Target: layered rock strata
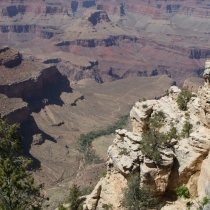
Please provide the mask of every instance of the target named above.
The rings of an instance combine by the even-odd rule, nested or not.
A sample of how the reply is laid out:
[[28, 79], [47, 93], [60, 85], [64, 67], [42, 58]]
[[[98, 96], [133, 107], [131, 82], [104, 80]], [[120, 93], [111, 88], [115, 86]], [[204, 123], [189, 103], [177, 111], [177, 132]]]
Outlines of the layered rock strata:
[[[142, 102], [137, 102], [131, 110], [130, 115], [133, 125], [133, 131], [129, 132], [124, 130], [116, 130], [116, 137], [108, 150], [107, 167], [107, 175], [99, 181], [94, 190], [87, 198], [83, 208], [85, 210], [89, 210], [102, 209], [103, 204], [112, 204], [114, 210], [123, 209], [121, 205], [121, 200], [123, 195], [122, 190], [127, 186], [127, 178], [132, 174], [138, 174], [141, 178], [142, 185], [150, 186], [158, 197], [162, 197], [174, 194], [174, 189], [183, 185], [188, 187], [192, 195], [201, 195], [200, 200], [205, 196], [210, 196], [208, 187], [210, 182], [209, 175], [209, 170], [207, 166], [210, 162], [208, 156], [210, 149], [210, 141], [209, 137], [210, 133], [209, 127], [210, 123], [209, 112], [209, 94], [210, 90], [209, 81], [209, 70], [207, 67], [204, 73], [205, 83], [198, 91], [198, 95], [194, 94], [189, 103], [186, 111], [180, 110], [176, 101], [178, 96], [181, 91], [178, 87], [172, 86], [169, 90], [169, 95], [165, 96], [158, 100], [150, 100]], [[162, 161], [158, 163], [149, 158], [141, 152], [141, 147], [142, 135], [147, 129], [147, 123], [149, 119], [160, 111], [165, 115], [164, 123], [160, 131], [164, 133], [168, 133], [172, 125], [176, 129], [179, 136], [183, 131], [183, 127], [186, 122], [190, 123], [192, 127], [189, 137], [179, 138], [168, 141], [168, 147], [159, 147]], [[164, 209], [171, 209], [165, 205]]]
[[[31, 135], [35, 134], [40, 131], [36, 125], [31, 125], [35, 123], [31, 118], [31, 112], [39, 110], [48, 104], [55, 103], [62, 104], [62, 100], [60, 98], [60, 94], [64, 91], [69, 91], [69, 82], [66, 77], [59, 72], [55, 66], [51, 65], [46, 65], [28, 61], [22, 60], [21, 55], [16, 51], [7, 47], [2, 47], [0, 50], [0, 69], [1, 73], [0, 80], [0, 111], [2, 118], [7, 119], [11, 123], [20, 123], [22, 127], [21, 130], [21, 136], [26, 134]], [[34, 128], [32, 133], [28, 133], [27, 129], [24, 129], [24, 124], [27, 124]]]

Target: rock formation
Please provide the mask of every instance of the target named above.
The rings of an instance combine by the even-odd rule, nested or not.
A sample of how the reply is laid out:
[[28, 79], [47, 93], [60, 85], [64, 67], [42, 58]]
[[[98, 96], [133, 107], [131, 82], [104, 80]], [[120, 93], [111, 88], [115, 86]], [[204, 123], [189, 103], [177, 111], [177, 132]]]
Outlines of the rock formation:
[[[83, 207], [84, 210], [89, 210], [102, 209], [102, 204], [112, 204], [114, 210], [123, 209], [120, 202], [122, 198], [122, 190], [127, 186], [127, 179], [130, 174], [138, 174], [141, 178], [142, 184], [150, 186], [158, 197], [162, 197], [174, 194], [174, 189], [183, 185], [188, 187], [192, 195], [200, 195], [200, 200], [205, 196], [210, 196], [209, 188], [210, 182], [208, 166], [210, 162], [208, 155], [210, 150], [210, 141], [209, 137], [210, 133], [210, 117], [209, 98], [210, 98], [209, 73], [208, 66], [204, 73], [205, 84], [199, 88], [198, 95], [194, 94], [188, 103], [187, 111], [180, 110], [176, 101], [178, 96], [181, 91], [178, 87], [172, 86], [169, 90], [169, 95], [165, 96], [158, 100], [149, 100], [141, 102], [137, 102], [131, 110], [130, 115], [133, 126], [133, 131], [129, 132], [124, 130], [116, 130], [116, 137], [108, 150], [107, 167], [107, 175], [99, 181], [92, 193], [86, 197], [86, 201]], [[182, 137], [169, 141], [167, 147], [161, 147], [158, 149], [161, 154], [162, 161], [158, 163], [149, 158], [141, 152], [141, 147], [142, 135], [148, 129], [147, 124], [148, 120], [160, 111], [165, 114], [164, 124], [161, 128], [161, 132], [168, 133], [172, 125], [176, 129], [178, 134], [182, 134], [184, 125], [187, 121], [193, 126], [189, 136]], [[174, 208], [167, 205], [163, 209], [172, 209]]]
[[[11, 123], [21, 123], [21, 135], [26, 136], [24, 135], [34, 136], [34, 144], [39, 144], [43, 143], [44, 139], [42, 135], [42, 131], [38, 128], [31, 116], [32, 111], [37, 111], [44, 107], [45, 105], [53, 103], [62, 103], [60, 98], [60, 94], [64, 91], [68, 91], [69, 86], [69, 82], [66, 77], [59, 72], [55, 66], [51, 65], [46, 65], [35, 62], [25, 61], [27, 60], [22, 60], [20, 53], [8, 47], [0, 47], [0, 69], [1, 73], [0, 78], [0, 99], [1, 103], [0, 107], [1, 117], [8, 120]], [[29, 129], [25, 129], [25, 125], [32, 127]]]
[[[19, 1], [1, 0], [0, 5], [1, 9], [0, 14], [0, 45], [8, 45], [24, 52], [24, 56], [30, 54], [35, 57], [41, 55], [44, 57], [50, 54], [57, 59], [62, 66], [67, 66], [66, 70], [68, 76], [72, 80], [79, 80], [87, 77], [94, 78], [99, 82], [111, 81], [125, 78], [129, 76], [153, 76], [159, 74], [166, 74], [175, 79], [178, 85], [182, 85], [186, 78], [200, 76], [203, 72], [204, 68], [203, 64], [205, 59], [210, 58], [210, 50], [208, 49], [209, 29], [209, 10], [210, 6], [208, 0], [198, 1], [194, 0], [176, 1], [178, 0], [162, 1], [143, 1], [131, 0], [128, 2], [112, 0], [107, 1], [97, 0], [77, 0], [43, 1], [39, 0], [35, 1], [23, 0]], [[56, 57], [52, 55], [61, 52], [67, 56], [81, 56], [98, 61], [97, 70], [95, 67], [91, 67], [89, 74], [74, 66], [69, 66], [65, 63], [61, 56]]]

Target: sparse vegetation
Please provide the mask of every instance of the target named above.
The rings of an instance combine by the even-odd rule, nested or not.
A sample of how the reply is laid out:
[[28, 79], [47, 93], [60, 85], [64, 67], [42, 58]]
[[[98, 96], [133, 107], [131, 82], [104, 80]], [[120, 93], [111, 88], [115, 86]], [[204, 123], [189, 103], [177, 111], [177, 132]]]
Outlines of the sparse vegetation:
[[181, 90], [181, 91], [178, 96], [177, 101], [178, 106], [180, 110], [186, 111], [187, 109], [187, 105], [190, 100], [192, 96], [192, 93], [186, 88], [188, 87], [183, 87]]
[[147, 130], [142, 136], [142, 140], [141, 143], [140, 148], [143, 154], [157, 163], [160, 163], [162, 159], [161, 158], [161, 154], [159, 150], [159, 148], [166, 146], [168, 146], [167, 145], [171, 139], [176, 138], [178, 137], [176, 128], [172, 127], [168, 133], [162, 133], [159, 131], [160, 129], [164, 124], [165, 115], [164, 112], [160, 111], [156, 113], [151, 117], [150, 118], [147, 124], [148, 129]]
[[113, 209], [113, 205], [111, 204], [103, 204], [102, 207], [103, 209], [108, 210], [112, 210]]
[[171, 94], [175, 93], [174, 92], [171, 88], [170, 93]]
[[107, 173], [106, 171], [101, 171], [103, 172], [100, 172], [99, 176], [101, 177], [105, 177]]
[[181, 137], [185, 137], [183, 138], [187, 137], [188, 138], [189, 137], [191, 132], [192, 132], [193, 125], [188, 121], [186, 121], [183, 126], [181, 133]]
[[175, 191], [178, 197], [181, 198], [187, 199], [191, 199], [191, 201], [187, 202], [186, 206], [188, 210], [190, 210], [192, 206], [193, 207], [195, 207], [192, 209], [200, 210], [204, 210], [205, 206], [210, 202], [210, 198], [206, 197], [204, 197], [200, 202], [198, 199], [199, 196], [192, 196], [190, 193], [188, 188], [186, 187], [178, 187], [180, 188], [176, 188]]
[[143, 99], [139, 99], [139, 102], [142, 102], [146, 101], [146, 98], [141, 98]]
[[175, 189], [176, 195], [180, 198], [189, 199], [190, 197], [190, 193], [188, 188], [186, 187], [180, 187]]
[[168, 133], [167, 136], [168, 134], [168, 139], [171, 140], [171, 139], [175, 139], [179, 138], [179, 135], [177, 133], [177, 129], [174, 127], [172, 127]]
[[78, 210], [79, 208], [79, 203], [77, 202], [78, 198], [82, 195], [82, 193], [79, 187], [80, 186], [78, 186], [75, 184], [74, 183], [70, 189], [68, 201], [70, 204], [70, 210]]
[[151, 188], [144, 187], [140, 187], [140, 179], [139, 175], [131, 175], [128, 180], [128, 187], [124, 189], [123, 194], [123, 198], [121, 204], [126, 210], [130, 210], [153, 209], [160, 209], [158, 200], [155, 197], [151, 189]]
[[66, 208], [61, 204], [58, 205], [58, 210], [67, 210], [67, 208]]
[[59, 203], [58, 206], [58, 210], [82, 210], [83, 208], [83, 204], [84, 198], [80, 197], [91, 193], [93, 189], [92, 187], [88, 187], [84, 188], [81, 190], [79, 185], [78, 187], [78, 185], [74, 183], [71, 187], [69, 191], [69, 196], [66, 202], [69, 204], [69, 207], [64, 207], [63, 204]]
[[115, 130], [123, 128], [127, 123], [127, 122], [129, 115], [127, 115], [120, 117], [120, 118], [114, 125], [110, 126], [106, 129], [97, 131], [93, 131], [86, 134], [80, 136], [79, 141], [79, 151], [83, 153], [84, 154], [85, 162], [88, 164], [90, 164], [94, 162], [100, 162], [100, 160], [92, 149], [92, 141], [96, 138], [106, 135], [109, 135], [115, 132]]
[[143, 109], [144, 107], [144, 109], [148, 107], [148, 105], [147, 104], [143, 104], [142, 107]]
[[128, 152], [127, 148], [122, 148], [120, 152], [119, 151], [119, 155], [126, 155]]

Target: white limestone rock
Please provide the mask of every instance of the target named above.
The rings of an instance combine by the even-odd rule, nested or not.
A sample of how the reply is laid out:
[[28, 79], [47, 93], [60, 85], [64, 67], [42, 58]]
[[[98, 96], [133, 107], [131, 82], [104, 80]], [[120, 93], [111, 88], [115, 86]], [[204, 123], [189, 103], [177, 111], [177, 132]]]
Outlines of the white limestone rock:
[[[122, 199], [122, 190], [126, 186], [129, 175], [137, 172], [141, 178], [141, 184], [150, 186], [158, 196], [163, 196], [166, 191], [172, 191], [176, 188], [184, 185], [188, 187], [193, 195], [210, 196], [210, 160], [209, 156], [210, 146], [210, 89], [209, 78], [209, 73], [205, 78], [205, 83], [203, 87], [199, 89], [198, 96], [192, 97], [188, 105], [188, 111], [183, 111], [179, 109], [176, 100], [181, 90], [177, 86], [172, 86], [169, 90], [169, 96], [165, 96], [158, 100], [150, 100], [141, 102], [137, 102], [131, 110], [130, 115], [133, 126], [133, 132], [129, 132], [124, 129], [116, 131], [116, 137], [108, 150], [107, 167], [107, 176], [99, 182], [95, 189], [100, 195], [97, 194], [97, 206], [95, 206], [95, 202], [93, 194], [88, 198], [93, 201], [87, 200], [85, 210], [89, 210], [102, 209], [102, 204], [113, 204], [113, 210], [123, 209], [120, 205], [120, 199]], [[142, 135], [147, 129], [147, 122], [151, 116], [161, 111], [165, 116], [164, 123], [160, 131], [166, 133], [174, 126], [177, 130], [178, 134], [182, 133], [183, 126], [187, 120], [192, 124], [192, 129], [189, 138], [173, 139], [168, 143], [168, 147], [159, 148], [162, 158], [162, 162], [158, 164], [143, 155], [140, 150]], [[174, 209], [171, 203], [168, 208], [166, 205], [163, 209]], [[182, 207], [185, 208], [185, 202]], [[100, 190], [98, 190], [100, 185]]]

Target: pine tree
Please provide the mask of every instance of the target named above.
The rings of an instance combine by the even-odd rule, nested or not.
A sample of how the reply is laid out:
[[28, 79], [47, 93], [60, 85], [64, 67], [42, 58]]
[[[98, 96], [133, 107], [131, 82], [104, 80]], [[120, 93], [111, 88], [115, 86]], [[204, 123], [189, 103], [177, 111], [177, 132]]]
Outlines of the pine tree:
[[181, 90], [181, 91], [178, 96], [177, 101], [178, 106], [180, 110], [186, 111], [187, 109], [187, 105], [190, 100], [192, 96], [192, 93], [186, 88], [188, 87], [183, 87]]
[[122, 200], [121, 205], [127, 210], [143, 210], [156, 209], [160, 209], [160, 206], [158, 201], [155, 197], [153, 193], [150, 188], [144, 187], [140, 187], [140, 179], [139, 175], [131, 175], [128, 180], [128, 187], [124, 189], [123, 199]]
[[16, 134], [20, 125], [15, 124], [11, 125], [6, 121], [5, 121], [0, 118], [0, 209], [5, 210], [26, 210], [30, 209], [37, 210], [41, 209], [41, 205], [43, 200], [43, 197], [40, 192], [41, 186], [36, 186], [34, 183], [34, 179], [31, 175], [28, 169], [32, 162], [32, 160], [23, 156], [21, 153], [21, 144], [22, 138]]
[[69, 197], [68, 201], [70, 202], [70, 210], [77, 210], [79, 207], [79, 203], [77, 201], [78, 199], [82, 194], [80, 189], [79, 186], [78, 186], [75, 184], [74, 183], [70, 189]]

